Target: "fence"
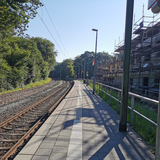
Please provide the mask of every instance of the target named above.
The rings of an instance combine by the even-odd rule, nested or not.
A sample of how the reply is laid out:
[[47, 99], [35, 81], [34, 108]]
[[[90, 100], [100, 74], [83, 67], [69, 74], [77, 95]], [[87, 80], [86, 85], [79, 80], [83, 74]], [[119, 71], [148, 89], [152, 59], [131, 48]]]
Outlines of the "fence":
[[[118, 103], [118, 112], [120, 112], [120, 108], [121, 100], [120, 102], [121, 93], [121, 89], [120, 89], [110, 86], [100, 83], [96, 82], [97, 86], [95, 84], [95, 86], [99, 91], [100, 94], [100, 91], [104, 93], [105, 95], [105, 101], [106, 99], [106, 95], [110, 96], [110, 107], [112, 104], [112, 98], [116, 100]], [[140, 95], [129, 92], [129, 94], [131, 97], [131, 108], [129, 105], [128, 107], [131, 111], [131, 125], [133, 125], [134, 121], [134, 113], [138, 114], [140, 116], [151, 123], [152, 124], [156, 126], [157, 126], [157, 123], [156, 123], [140, 113], [138, 111], [134, 110], [135, 98], [136, 97], [143, 100], [153, 103], [158, 105], [159, 103], [159, 101], [148, 98]], [[114, 90], [118, 92], [118, 99], [113, 96], [112, 95], [112, 91]], [[107, 89], [111, 90], [110, 91], [110, 93], [107, 93]], [[89, 81], [92, 83], [92, 82], [90, 79]]]

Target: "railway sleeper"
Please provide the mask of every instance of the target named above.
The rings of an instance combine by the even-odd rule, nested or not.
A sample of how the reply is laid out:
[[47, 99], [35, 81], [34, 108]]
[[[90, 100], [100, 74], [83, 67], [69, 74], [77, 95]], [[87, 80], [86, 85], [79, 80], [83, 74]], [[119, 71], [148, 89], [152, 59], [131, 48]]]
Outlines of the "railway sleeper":
[[5, 131], [1, 132], [1, 134], [5, 134], [3, 133], [5, 132], [6, 136], [8, 134], [12, 134], [23, 135], [27, 132], [25, 131], [20, 131], [12, 130], [8, 130], [6, 133]]
[[4, 127], [9, 128], [11, 128], [15, 130], [15, 129], [24, 128], [30, 128], [31, 125], [24, 125], [26, 126], [22, 125], [20, 126], [18, 125], [8, 125]]
[[25, 120], [36, 120], [34, 119], [40, 117], [38, 116], [34, 117], [36, 116], [33, 117], [31, 114], [30, 116], [24, 115], [26, 116], [22, 115], [24, 116], [18, 117], [19, 122], [20, 120], [21, 122], [23, 118], [23, 122]]
[[[25, 134], [23, 133], [5, 133], [5, 136], [23, 136]], [[0, 133], [0, 135], [4, 135], [4, 133]]]
[[8, 150], [12, 147], [0, 147], [1, 152], [3, 150]]
[[16, 139], [14, 138], [18, 139], [22, 137], [22, 135], [11, 135], [3, 133], [5, 134], [1, 135], [0, 134], [0, 139]]
[[28, 128], [12, 128], [3, 126], [3, 129], [8, 130], [14, 130], [12, 129], [16, 130], [15, 129], [19, 131], [28, 131], [30, 129]]
[[1, 144], [3, 142], [18, 142], [20, 140], [18, 139], [0, 139]]
[[[31, 124], [36, 122], [35, 121], [33, 118], [33, 120], [28, 120], [28, 119], [23, 122]], [[19, 120], [16, 121], [19, 122]]]
[[29, 127], [29, 124], [25, 122], [18, 122], [20, 123], [16, 122], [10, 122], [9, 125], [22, 126], [26, 125], [24, 126], [28, 125]]
[[34, 113], [32, 110], [32, 113], [27, 113], [23, 115], [26, 116], [38, 116], [42, 114], [44, 112], [42, 111], [41, 111], [37, 113], [35, 109]]

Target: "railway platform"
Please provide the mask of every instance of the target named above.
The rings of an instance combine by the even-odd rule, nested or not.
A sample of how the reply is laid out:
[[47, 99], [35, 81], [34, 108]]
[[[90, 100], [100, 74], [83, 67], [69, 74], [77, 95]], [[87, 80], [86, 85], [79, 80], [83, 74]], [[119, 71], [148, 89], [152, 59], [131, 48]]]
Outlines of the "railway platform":
[[75, 83], [72, 89], [55, 110], [35, 134], [25, 146], [13, 160], [150, 160], [155, 159], [155, 156], [150, 152], [150, 148], [144, 142], [140, 140], [137, 134], [129, 127], [128, 128], [127, 132], [119, 132], [119, 117], [113, 109], [105, 102], [98, 96], [92, 94], [92, 90], [87, 86], [79, 81], [75, 81]]

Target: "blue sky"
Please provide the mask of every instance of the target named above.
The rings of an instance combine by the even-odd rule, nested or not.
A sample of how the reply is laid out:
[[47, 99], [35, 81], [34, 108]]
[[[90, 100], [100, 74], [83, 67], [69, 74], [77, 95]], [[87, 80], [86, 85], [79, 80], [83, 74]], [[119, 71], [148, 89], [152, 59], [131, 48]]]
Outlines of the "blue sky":
[[[126, 9], [126, 0], [116, 0], [112, 1], [108, 0], [44, 0], [42, 1], [47, 9], [56, 28], [58, 32], [58, 36], [50, 20], [44, 7], [38, 9], [38, 12], [52, 34], [54, 38], [54, 40], [51, 36], [41, 20], [38, 15], [32, 20], [30, 20], [29, 27], [28, 31], [26, 33], [33, 37], [40, 37], [45, 38], [51, 41], [55, 44], [55, 48], [58, 52], [58, 56], [56, 58], [56, 62], [61, 62], [65, 59], [70, 58], [74, 59], [77, 56], [82, 54], [86, 51], [95, 51], [95, 40], [96, 34], [92, 31], [92, 27], [98, 29], [98, 46], [97, 48], [98, 52], [106, 51], [110, 54], [114, 52], [115, 39], [116, 43], [124, 38], [125, 23]], [[142, 9], [144, 3], [144, 11], [145, 15], [153, 15], [150, 10], [147, 9], [148, 5], [148, 0], [134, 0], [134, 7], [135, 21], [142, 17]]]

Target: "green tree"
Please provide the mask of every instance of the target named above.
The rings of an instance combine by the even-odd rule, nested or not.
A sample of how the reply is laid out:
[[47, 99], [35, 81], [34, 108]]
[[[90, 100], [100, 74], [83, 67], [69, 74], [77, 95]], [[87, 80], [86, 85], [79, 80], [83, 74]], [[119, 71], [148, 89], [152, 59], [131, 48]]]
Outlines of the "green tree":
[[9, 84], [8, 80], [10, 79], [11, 72], [11, 68], [6, 61], [6, 60], [1, 57], [0, 58], [0, 91], [2, 91], [2, 89], [9, 89], [10, 84]]
[[[28, 84], [32, 82], [34, 82], [47, 78], [49, 74], [50, 70], [48, 62], [44, 61], [42, 54], [38, 49], [36, 44], [33, 39], [28, 38], [12, 37], [8, 42], [6, 37], [5, 41], [5, 45], [0, 44], [0, 46], [4, 46], [0, 48], [0, 56], [3, 61], [1, 61], [1, 62], [3, 66], [1, 66], [2, 70], [0, 74], [0, 88], [8, 89], [13, 87], [14, 88], [23, 86], [23, 84]], [[4, 85], [8, 86], [10, 87], [4, 87], [6, 86]]]
[[32, 39], [37, 45], [37, 47], [41, 53], [44, 60], [44, 61], [48, 62], [49, 68], [49, 70], [52, 70], [54, 68], [55, 62], [56, 61], [55, 58], [57, 56], [57, 52], [55, 50], [54, 44], [50, 41], [46, 39], [41, 39], [43, 38], [35, 37], [37, 38], [32, 38]]
[[66, 60], [65, 63], [67, 63], [67, 69], [66, 67], [67, 76], [69, 77], [73, 77], [74, 75], [74, 70], [73, 61], [70, 59]]
[[66, 77], [71, 78], [73, 78], [74, 74], [74, 71], [73, 60], [69, 59], [64, 60], [62, 63], [57, 63], [54, 70], [54, 75], [52, 75], [53, 73], [53, 71], [50, 75], [51, 77], [56, 78], [66, 79]]
[[18, 35], [23, 35], [23, 31], [25, 31], [28, 26], [29, 20], [29, 19], [33, 19], [36, 15], [37, 14], [36, 10], [43, 4], [39, 1], [41, 0], [1, 0], [0, 3], [0, 35], [2, 39], [3, 39], [10, 35], [10, 34], [14, 35], [12, 34], [18, 33]]
[[35, 82], [45, 78], [48, 77], [49, 73], [51, 69], [49, 67], [48, 62], [44, 61], [43, 56], [42, 58], [42, 53], [40, 51], [37, 47], [37, 45], [35, 41], [34, 43], [34, 39], [30, 38], [17, 38], [17, 42], [19, 46], [19, 48], [24, 49], [30, 52], [30, 54], [27, 60], [27, 69], [28, 75], [25, 84], [27, 84], [31, 82]]
[[26, 62], [29, 57], [30, 53], [30, 52], [21, 48], [21, 50], [18, 46], [16, 42], [10, 44], [10, 48], [3, 56], [3, 57], [7, 62], [9, 66], [10, 66], [12, 70], [12, 74], [10, 74], [10, 76], [9, 83], [15, 88], [19, 86], [22, 86], [24, 83], [25, 79], [27, 75], [27, 64]]
[[[80, 71], [81, 72], [80, 68], [81, 68], [80, 66], [82, 65], [82, 70], [84, 70], [83, 67], [84, 69], [84, 59], [86, 63], [85, 62], [85, 73], [84, 73], [86, 76], [87, 67], [88, 69], [88, 73], [89, 77], [87, 78], [91, 78], [93, 75], [94, 68], [93, 67], [93, 62], [95, 58], [95, 54], [92, 50], [92, 52], [88, 51], [85, 51], [84, 53], [79, 56], [75, 57], [74, 64], [75, 69], [76, 67], [76, 74], [78, 78], [78, 72], [80, 77], [81, 75]], [[106, 63], [106, 60], [108, 60], [112, 58], [113, 56], [111, 55], [107, 52], [98, 52], [97, 55], [97, 62], [98, 66], [103, 65], [107, 64]]]

